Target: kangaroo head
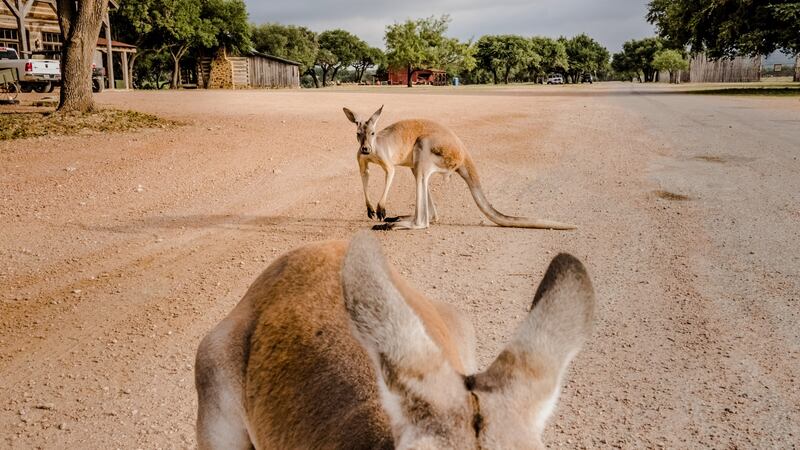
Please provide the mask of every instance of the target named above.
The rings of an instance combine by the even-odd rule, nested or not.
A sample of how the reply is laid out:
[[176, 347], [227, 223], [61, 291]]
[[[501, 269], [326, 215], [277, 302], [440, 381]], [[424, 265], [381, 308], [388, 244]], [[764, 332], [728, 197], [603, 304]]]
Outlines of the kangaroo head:
[[439, 348], [429, 336], [421, 320], [408, 305], [393, 283], [385, 259], [375, 238], [365, 232], [353, 238], [344, 260], [342, 275], [345, 303], [356, 336], [371, 356], [376, 373], [383, 407], [391, 421], [396, 447], [400, 449], [515, 449], [544, 448], [541, 437], [546, 421], [554, 410], [561, 387], [561, 382], [568, 365], [590, 333], [594, 311], [594, 292], [589, 278], [582, 264], [572, 256], [561, 254], [553, 260], [534, 297], [531, 311], [513, 338], [486, 371], [466, 376], [455, 371]]
[[376, 150], [376, 129], [378, 120], [382, 112], [383, 106], [382, 106], [366, 121], [361, 120], [359, 116], [346, 107], [343, 110], [348, 119], [357, 126], [357, 135], [356, 137], [359, 144], [359, 151], [361, 154], [368, 155]]

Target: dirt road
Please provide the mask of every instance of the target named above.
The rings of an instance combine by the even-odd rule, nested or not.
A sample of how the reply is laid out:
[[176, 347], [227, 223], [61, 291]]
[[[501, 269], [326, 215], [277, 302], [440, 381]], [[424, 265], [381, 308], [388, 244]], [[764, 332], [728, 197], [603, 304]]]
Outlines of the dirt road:
[[[372, 224], [366, 216], [355, 159], [354, 130], [341, 112], [342, 105], [367, 113], [385, 103], [383, 125], [404, 117], [440, 119], [459, 133], [478, 163], [488, 195], [500, 211], [578, 223], [575, 233], [495, 228], [479, 214], [461, 179], [435, 180], [433, 189], [442, 222], [425, 231], [378, 233], [391, 260], [420, 289], [466, 312], [477, 328], [481, 364], [489, 363], [523, 318], [548, 261], [558, 252], [569, 251], [588, 264], [600, 301], [595, 335], [575, 362], [544, 440], [553, 447], [788, 448], [800, 441], [800, 102], [797, 98], [756, 98], [677, 95], [669, 88], [610, 84], [573, 88], [403, 90], [110, 92], [98, 96], [103, 104], [152, 112], [189, 123], [175, 130], [37, 139], [0, 143], [0, 448], [180, 448], [194, 445], [193, 357], [200, 338], [232, 308], [255, 277], [280, 253], [307, 242], [345, 237]], [[389, 199], [389, 214], [412, 210], [412, 176], [403, 170]], [[374, 176], [375, 199], [383, 182]]]

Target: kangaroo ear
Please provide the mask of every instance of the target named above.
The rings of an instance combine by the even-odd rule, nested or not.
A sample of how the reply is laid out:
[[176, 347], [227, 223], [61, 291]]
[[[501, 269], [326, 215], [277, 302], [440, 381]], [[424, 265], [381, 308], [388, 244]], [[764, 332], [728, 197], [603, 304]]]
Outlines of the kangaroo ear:
[[349, 120], [353, 123], [358, 125], [359, 119], [358, 121], [358, 116], [349, 109], [345, 107], [343, 109], [344, 113]]
[[519, 327], [515, 336], [488, 369], [475, 377], [476, 389], [492, 392], [502, 396], [515, 396], [532, 410], [523, 413], [540, 431], [553, 410], [559, 393], [562, 378], [569, 364], [590, 334], [594, 318], [595, 300], [594, 292], [589, 276], [580, 261], [568, 254], [561, 254], [554, 258], [538, 288], [532, 304], [532, 309], [525, 321]]
[[418, 363], [423, 363], [430, 358], [441, 358], [441, 351], [428, 335], [422, 323], [416, 314], [406, 302], [392, 280], [390, 270], [377, 240], [369, 232], [363, 231], [354, 236], [345, 256], [341, 274], [345, 305], [358, 337], [367, 348], [374, 351], [380, 360], [381, 365], [390, 364], [396, 366], [413, 366]]
[[467, 407], [463, 378], [448, 363], [441, 350], [428, 335], [421, 320], [406, 302], [392, 280], [392, 274], [376, 240], [369, 232], [360, 232], [353, 238], [345, 256], [341, 275], [345, 303], [356, 337], [366, 349], [372, 359], [383, 407], [392, 422], [393, 433], [397, 439], [419, 428], [439, 429], [452, 421], [440, 416], [440, 412]]
[[368, 122], [370, 126], [376, 126], [379, 119], [383, 109], [384, 105], [382, 105], [371, 117]]

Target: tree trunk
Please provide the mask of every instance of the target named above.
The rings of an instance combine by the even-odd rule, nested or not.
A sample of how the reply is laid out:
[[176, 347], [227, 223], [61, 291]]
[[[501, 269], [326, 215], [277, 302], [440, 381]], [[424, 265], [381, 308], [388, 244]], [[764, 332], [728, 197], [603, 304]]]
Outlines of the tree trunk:
[[504, 72], [504, 84], [509, 84], [510, 71], [510, 67], [507, 66]]
[[173, 61], [173, 68], [172, 79], [170, 85], [170, 89], [177, 89], [180, 83], [180, 59], [173, 54], [172, 53]]
[[796, 82], [800, 82], [800, 54], [798, 54], [797, 56], [796, 54], [796, 59], [795, 64], [793, 81]]
[[331, 75], [331, 83], [335, 85], [336, 84], [335, 79], [336, 81], [336, 77], [340, 68], [340, 66], [335, 66]]
[[327, 75], [329, 70], [329, 66], [321, 66], [322, 74], [322, 86], [325, 87], [327, 86]]
[[496, 69], [493, 69], [492, 72], [493, 78], [493, 82], [495, 85], [498, 84], [498, 78]]
[[68, 111], [87, 112], [94, 109], [94, 104], [92, 96], [92, 61], [103, 18], [106, 14], [108, 4], [107, 0], [88, 0], [81, 2], [81, 8], [77, 8], [75, 0], [57, 0], [57, 6], [59, 22], [64, 39], [62, 47], [62, 58], [61, 62], [62, 82], [58, 111]]
[[[129, 56], [128, 75], [128, 79], [129, 79], [132, 85], [133, 85], [134, 76], [134, 71], [135, 63], [138, 57], [139, 55], [140, 57], [140, 52], [134, 52], [136, 53], [131, 53]], [[142, 53], [146, 52], [147, 51], [142, 51]]]
[[413, 70], [412, 65], [409, 64], [407, 70], [407, 87], [411, 88], [412, 86], [412, 79], [414, 71]]
[[180, 62], [188, 49], [188, 45], [185, 45], [178, 49], [176, 53], [170, 50], [170, 55], [172, 56], [174, 64], [173, 69], [171, 84], [171, 89], [177, 89], [182, 85], [182, 80], [180, 70]]
[[314, 82], [315, 88], [320, 88], [320, 85], [318, 77], [316, 71], [315, 67], [311, 67], [307, 72], [312, 78]]

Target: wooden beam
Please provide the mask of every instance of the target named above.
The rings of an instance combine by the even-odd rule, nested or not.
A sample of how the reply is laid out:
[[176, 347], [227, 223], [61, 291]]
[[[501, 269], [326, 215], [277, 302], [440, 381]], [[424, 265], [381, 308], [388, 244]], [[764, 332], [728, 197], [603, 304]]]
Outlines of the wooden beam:
[[3, 3], [7, 6], [14, 16], [15, 18], [19, 18], [20, 14], [20, 12], [17, 8], [15, 4], [12, 4], [10, 0], [3, 0]]
[[122, 62], [122, 67], [123, 79], [126, 89], [130, 90], [132, 88], [131, 84], [131, 80], [129, 78], [128, 52], [121, 52]]
[[108, 72], [107, 74], [107, 78], [109, 82], [109, 89], [115, 89], [115, 84], [113, 58], [112, 43], [110, 22], [107, 12], [104, 18], [106, 44], [106, 49], [107, 53], [106, 55]]
[[23, 17], [27, 16], [33, 6], [34, 0], [29, 0], [26, 2], [23, 1], [23, 3], [20, 9], [20, 12]]

